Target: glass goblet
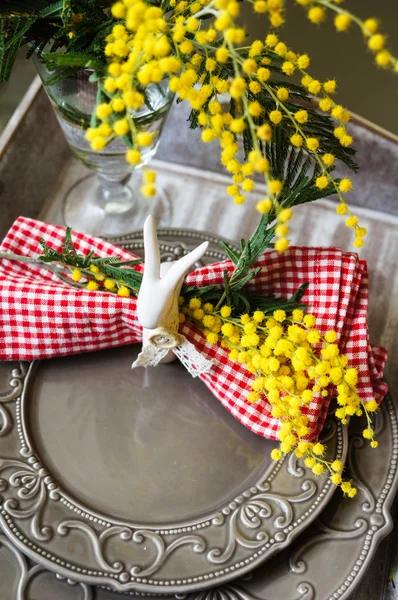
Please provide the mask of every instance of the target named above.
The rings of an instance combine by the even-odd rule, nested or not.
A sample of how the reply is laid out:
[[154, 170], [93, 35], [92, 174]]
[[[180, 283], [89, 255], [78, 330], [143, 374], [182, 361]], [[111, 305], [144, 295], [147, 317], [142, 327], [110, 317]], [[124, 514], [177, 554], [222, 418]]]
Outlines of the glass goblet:
[[154, 215], [159, 225], [164, 226], [169, 224], [171, 219], [171, 204], [164, 191], [157, 187], [156, 195], [148, 199], [140, 193], [141, 168], [147, 164], [156, 152], [164, 122], [173, 100], [174, 94], [169, 91], [167, 78], [156, 84], [150, 84], [146, 89], [145, 104], [138, 110], [130, 113], [137, 131], [153, 133], [153, 144], [141, 149], [141, 162], [134, 166], [126, 161], [125, 154], [128, 147], [121, 137], [112, 141], [101, 151], [93, 151], [85, 136], [86, 130], [90, 127], [98, 93], [98, 85], [93, 79], [93, 73], [90, 69], [74, 70], [68, 74], [60, 70], [50, 71], [45, 65], [43, 52], [34, 54], [35, 64], [66, 139], [74, 155], [95, 174], [86, 176], [74, 183], [65, 196], [63, 203], [63, 215], [65, 223], [75, 230], [95, 235], [118, 235], [140, 228], [148, 214]]

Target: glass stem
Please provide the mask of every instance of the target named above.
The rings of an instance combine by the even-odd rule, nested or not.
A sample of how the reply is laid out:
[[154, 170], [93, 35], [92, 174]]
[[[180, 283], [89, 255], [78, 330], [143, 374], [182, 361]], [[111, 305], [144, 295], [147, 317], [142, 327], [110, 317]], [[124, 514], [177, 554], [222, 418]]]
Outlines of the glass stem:
[[131, 174], [120, 176], [113, 176], [101, 174], [98, 174], [99, 184], [100, 182], [97, 193], [97, 199], [98, 205], [102, 207], [108, 214], [121, 214], [132, 208], [135, 202], [135, 197], [129, 186], [127, 185], [131, 177]]

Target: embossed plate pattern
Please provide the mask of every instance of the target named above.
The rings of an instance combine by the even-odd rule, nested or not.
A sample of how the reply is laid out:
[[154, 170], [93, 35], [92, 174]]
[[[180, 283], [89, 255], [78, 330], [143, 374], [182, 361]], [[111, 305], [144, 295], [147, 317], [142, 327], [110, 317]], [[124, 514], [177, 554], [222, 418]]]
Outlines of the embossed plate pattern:
[[[298, 536], [293, 545], [276, 556], [255, 571], [229, 584], [183, 596], [187, 600], [273, 600], [281, 598], [288, 600], [348, 600], [369, 569], [379, 543], [392, 529], [393, 523], [390, 510], [397, 487], [398, 431], [397, 408], [389, 397], [383, 403], [381, 412], [377, 417], [378, 438], [384, 454], [378, 458], [361, 440], [360, 434], [365, 421], [355, 421], [350, 425], [347, 470], [362, 491], [353, 502], [344, 501], [337, 491], [325, 510], [309, 529]], [[57, 576], [43, 567], [31, 563], [4, 535], [0, 535], [0, 597], [5, 600], [31, 600], [36, 597], [42, 600], [116, 600], [121, 598], [120, 594]], [[129, 596], [141, 600], [143, 596], [130, 592]], [[145, 596], [149, 600], [159, 600], [159, 596]]]
[[[222, 407], [199, 380], [192, 379], [180, 364], [164, 365], [155, 369], [131, 371], [130, 366], [139, 347], [125, 347], [112, 350], [21, 365], [11, 374], [12, 391], [0, 401], [0, 519], [6, 533], [25, 553], [45, 567], [57, 571], [60, 575], [87, 583], [109, 585], [119, 591], [134, 590], [157, 593], [186, 592], [221, 584], [247, 572], [289, 544], [316, 516], [327, 503], [334, 491], [326, 477], [316, 478], [292, 458], [275, 464], [268, 457], [274, 443], [256, 436], [241, 426]], [[346, 434], [332, 419], [326, 432], [330, 457], [344, 457]], [[189, 250], [189, 244], [176, 245], [166, 242], [161, 245], [162, 256], [172, 258]], [[136, 253], [143, 253], [142, 240], [122, 243]], [[212, 244], [206, 260], [222, 259], [222, 254]]]

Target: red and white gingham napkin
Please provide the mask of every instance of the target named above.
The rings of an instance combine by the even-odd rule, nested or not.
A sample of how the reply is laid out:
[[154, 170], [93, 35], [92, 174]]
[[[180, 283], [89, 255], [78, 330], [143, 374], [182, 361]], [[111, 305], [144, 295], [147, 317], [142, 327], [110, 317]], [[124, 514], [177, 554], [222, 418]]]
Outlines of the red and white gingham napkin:
[[[0, 260], [0, 360], [30, 360], [85, 352], [134, 343], [141, 341], [141, 329], [136, 316], [136, 299], [123, 298], [113, 294], [72, 287], [44, 268], [12, 260]], [[385, 348], [370, 345], [367, 322], [368, 281], [366, 263], [359, 260], [355, 253], [344, 253], [338, 248], [306, 248], [292, 247], [282, 254], [271, 251], [266, 253], [257, 264], [263, 268], [249, 287], [257, 293], [291, 296], [302, 283], [310, 282], [303, 300], [317, 319], [317, 326], [324, 333], [332, 328], [337, 331], [340, 351], [348, 355], [350, 362], [359, 372], [358, 392], [365, 402], [373, 398], [380, 402], [387, 391], [387, 385], [381, 380], [387, 356]], [[208, 358], [214, 359], [213, 371], [200, 377], [214, 395], [235, 418], [255, 433], [276, 440], [280, 422], [271, 415], [270, 406], [265, 398], [251, 405], [245, 399], [253, 377], [242, 365], [229, 360], [227, 352], [217, 345], [209, 344], [199, 329], [187, 321], [181, 325], [181, 332]], [[39, 241], [42, 237], [54, 250], [60, 250], [65, 233], [64, 228], [21, 217], [15, 222], [0, 247], [0, 251], [32, 257], [42, 254]], [[93, 251], [98, 256], [118, 256], [125, 260], [133, 258], [129, 252], [100, 239], [77, 233], [72, 237], [77, 250], [82, 253]], [[199, 286], [223, 283], [223, 271], [233, 271], [233, 264], [228, 260], [202, 267], [187, 276], [186, 284]], [[316, 397], [306, 409], [310, 421], [311, 439], [316, 439], [321, 431], [331, 398]]]

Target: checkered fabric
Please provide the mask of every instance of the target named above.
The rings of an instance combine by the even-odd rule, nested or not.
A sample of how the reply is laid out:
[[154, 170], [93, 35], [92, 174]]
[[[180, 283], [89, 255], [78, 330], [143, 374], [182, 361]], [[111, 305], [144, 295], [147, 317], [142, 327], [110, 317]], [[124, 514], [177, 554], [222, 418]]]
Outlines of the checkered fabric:
[[[136, 316], [136, 299], [122, 298], [114, 294], [72, 287], [44, 268], [13, 260], [3, 259], [0, 263], [0, 360], [30, 360], [92, 351], [141, 341], [141, 329]], [[364, 402], [374, 398], [380, 403], [387, 390], [387, 385], [381, 380], [387, 356], [385, 348], [370, 345], [367, 322], [368, 281], [366, 263], [353, 253], [344, 253], [338, 248], [306, 248], [292, 247], [282, 254], [271, 251], [265, 253], [258, 263], [262, 270], [248, 286], [258, 294], [275, 294], [285, 297], [292, 295], [300, 285], [306, 282], [310, 284], [303, 299], [317, 318], [317, 326], [324, 333], [332, 328], [337, 331], [340, 351], [348, 355], [351, 365], [357, 367], [359, 374], [358, 391]], [[202, 375], [201, 379], [228, 411], [252, 432], [276, 440], [280, 422], [271, 415], [270, 406], [265, 398], [251, 405], [245, 399], [253, 377], [242, 365], [229, 360], [227, 352], [217, 345], [209, 344], [199, 329], [189, 322], [184, 322], [180, 330], [206, 357], [214, 360], [214, 367], [210, 373]], [[39, 241], [42, 237], [53, 249], [60, 249], [65, 233], [64, 228], [21, 217], [14, 224], [0, 247], [0, 251], [36, 258], [41, 253]], [[84, 253], [92, 251], [98, 256], [118, 256], [125, 260], [132, 259], [132, 254], [103, 240], [76, 233], [73, 240], [78, 251]], [[224, 270], [233, 271], [233, 264], [227, 260], [202, 267], [187, 276], [186, 283], [200, 287], [211, 284], [222, 284]], [[318, 396], [306, 408], [311, 428], [310, 439], [316, 439], [322, 429], [332, 393], [326, 398]]]

